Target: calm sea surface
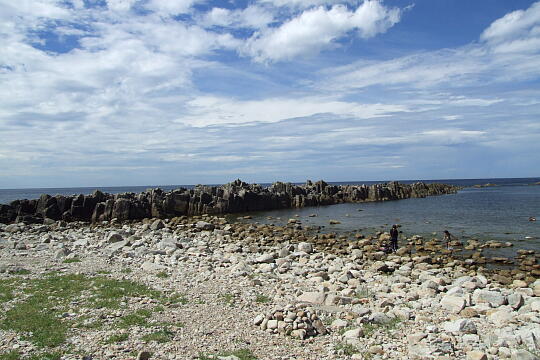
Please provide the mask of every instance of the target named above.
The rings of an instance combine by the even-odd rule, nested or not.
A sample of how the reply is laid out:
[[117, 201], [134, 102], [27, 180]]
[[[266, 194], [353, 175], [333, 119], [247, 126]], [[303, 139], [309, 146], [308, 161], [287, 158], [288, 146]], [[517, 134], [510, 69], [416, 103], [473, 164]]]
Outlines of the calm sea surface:
[[[303, 225], [324, 226], [323, 231], [343, 232], [360, 231], [367, 233], [374, 230], [388, 230], [390, 225], [394, 223], [400, 224], [404, 235], [415, 234], [440, 237], [443, 230], [447, 229], [453, 234], [463, 239], [472, 238], [483, 240], [511, 241], [519, 248], [540, 250], [540, 185], [530, 185], [539, 182], [540, 178], [499, 179], [435, 180], [425, 182], [442, 182], [467, 187], [456, 194], [405, 200], [374, 203], [346, 204], [298, 209], [280, 210], [252, 213], [252, 222], [283, 224], [290, 218], [298, 215]], [[91, 194], [96, 188], [49, 188], [45, 189], [0, 189], [0, 203], [7, 203], [16, 199], [37, 199], [42, 193], [67, 195], [76, 194]], [[136, 186], [132, 187], [101, 187], [101, 191], [110, 193], [139, 192], [158, 186]], [[472, 188], [473, 184], [496, 183], [496, 187]], [[160, 186], [164, 190], [177, 189], [180, 185]], [[339, 184], [370, 184], [378, 182], [344, 182]], [[329, 219], [340, 220], [340, 225], [329, 225]], [[529, 221], [529, 217], [536, 217], [538, 221]], [[189, 185], [181, 185], [188, 188], [194, 187]], [[401, 181], [405, 183], [410, 183], [415, 181]], [[314, 213], [317, 217], [308, 217]]]

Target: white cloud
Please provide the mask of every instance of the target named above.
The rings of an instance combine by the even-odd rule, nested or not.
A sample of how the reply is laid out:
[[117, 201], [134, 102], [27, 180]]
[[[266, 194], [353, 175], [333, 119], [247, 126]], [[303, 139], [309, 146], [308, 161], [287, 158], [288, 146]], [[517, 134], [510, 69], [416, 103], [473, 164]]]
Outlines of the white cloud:
[[133, 5], [137, 0], [107, 0], [107, 5], [111, 10], [116, 11], [126, 11], [130, 10]]
[[188, 114], [179, 118], [177, 122], [193, 126], [202, 127], [221, 124], [242, 124], [258, 122], [265, 123], [273, 123], [282, 121], [286, 119], [312, 116], [318, 114], [331, 114], [336, 117], [345, 116], [365, 119], [386, 116], [391, 113], [408, 111], [407, 107], [399, 105], [385, 104], [362, 104], [335, 100], [327, 97], [281, 98], [273, 98], [251, 101], [237, 101], [233, 99], [209, 96], [195, 97], [187, 103]]
[[15, 14], [24, 16], [26, 18], [37, 18], [60, 19], [68, 17], [70, 13], [69, 11], [61, 6], [62, 1], [56, 0], [20, 0], [16, 1], [8, 0], [0, 0], [0, 8], [2, 9], [0, 17], [5, 18], [9, 16], [13, 16]]
[[461, 115], [446, 115], [442, 117], [444, 120], [448, 121], [452, 121], [461, 119], [464, 117]]
[[305, 9], [313, 6], [324, 5], [342, 4], [347, 3], [353, 4], [358, 2], [355, 0], [261, 0], [261, 4], [262, 3], [270, 4], [277, 7], [287, 7], [301, 9]]
[[269, 24], [274, 21], [274, 17], [273, 13], [264, 8], [259, 6], [251, 5], [244, 9], [231, 10], [223, 8], [213, 8], [202, 17], [201, 24], [205, 26], [209, 26], [238, 27], [242, 27], [258, 29], [264, 28]]
[[[344, 178], [368, 176], [364, 169], [388, 167], [390, 176], [405, 164], [455, 150], [457, 159], [467, 146], [513, 149], [517, 146], [526, 148], [527, 154], [537, 154], [540, 110], [537, 92], [531, 91], [531, 82], [538, 79], [540, 68], [537, 43], [540, 31], [530, 20], [531, 8], [512, 23], [519, 31], [494, 32], [483, 40], [465, 47], [413, 54], [389, 60], [362, 61], [318, 73], [320, 62], [304, 61], [302, 70], [294, 63], [263, 66], [235, 56], [235, 50], [269, 63], [327, 49], [348, 36], [369, 37], [386, 30], [399, 19], [400, 10], [384, 7], [381, 2], [368, 1], [357, 5], [312, 8], [338, 2], [317, 0], [256, 2], [244, 9], [215, 9], [201, 14], [193, 1], [174, 2], [140, 1], [133, 10], [134, 0], [108, 0], [108, 6], [86, 7], [80, 0], [72, 1], [73, 8], [64, 1], [40, 0], [15, 2], [0, 0], [0, 31], [3, 45], [0, 54], [0, 83], [10, 86], [0, 86], [0, 168], [7, 170], [0, 177], [0, 187], [19, 183], [20, 178], [5, 177], [23, 175], [41, 187], [46, 176], [53, 187], [63, 178], [68, 186], [103, 178], [103, 183], [177, 181], [210, 182], [203, 175], [215, 173], [214, 183], [229, 175], [264, 174], [269, 181], [288, 174], [313, 177], [341, 176], [333, 170], [342, 169]], [[46, 45], [53, 36], [65, 37], [76, 46], [67, 52], [43, 51], [33, 41]], [[168, 15], [188, 12], [189, 22]], [[489, 87], [493, 82], [513, 85]], [[258, 34], [247, 42], [254, 28]], [[150, 12], [137, 11], [147, 5]], [[511, 93], [516, 88], [528, 91]], [[330, 165], [321, 165], [321, 157]], [[351, 169], [363, 169], [351, 174]]]
[[247, 43], [244, 52], [252, 57], [257, 61], [275, 61], [292, 58], [300, 55], [311, 54], [318, 52], [325, 48], [336, 46], [335, 41], [350, 31], [355, 31], [361, 38], [368, 38], [380, 33], [384, 32], [400, 20], [400, 10], [396, 8], [387, 8], [378, 1], [366, 0], [354, 11], [350, 11], [345, 5], [336, 5], [329, 9], [321, 6], [316, 8], [307, 10], [298, 16], [276, 28], [270, 28], [255, 34]]
[[526, 10], [518, 10], [505, 15], [505, 16], [493, 22], [481, 35], [481, 39], [492, 42], [497, 42], [504, 41], [510, 38], [514, 38], [524, 36], [528, 36], [532, 33], [536, 32], [536, 35], [538, 35], [536, 26], [540, 25], [540, 2], [536, 2]]
[[146, 6], [146, 7], [151, 10], [159, 13], [163, 15], [169, 15], [173, 16], [190, 12], [191, 7], [199, 0], [150, 0]]
[[540, 58], [537, 54], [540, 50], [540, 2], [536, 2], [529, 9], [512, 12], [493, 22], [481, 35], [482, 42], [472, 44], [453, 49], [445, 49], [409, 55], [385, 61], [360, 61], [344, 66], [326, 71], [327, 80], [318, 84], [319, 88], [331, 90], [352, 91], [376, 85], [399, 87], [430, 88], [441, 86], [456, 88], [489, 83], [513, 81], [540, 77]]

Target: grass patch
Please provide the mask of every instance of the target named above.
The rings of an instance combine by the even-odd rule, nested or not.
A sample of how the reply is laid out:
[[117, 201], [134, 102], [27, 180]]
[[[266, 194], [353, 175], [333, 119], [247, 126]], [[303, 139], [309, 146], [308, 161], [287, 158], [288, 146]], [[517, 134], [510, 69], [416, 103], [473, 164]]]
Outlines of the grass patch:
[[358, 349], [354, 346], [353, 345], [341, 342], [340, 342], [336, 344], [334, 349], [339, 352], [341, 352], [345, 355], [350, 356], [359, 352]]
[[13, 275], [27, 275], [31, 273], [32, 272], [26, 269], [17, 269], [9, 272], [9, 273]]
[[[46, 353], [35, 354], [29, 357], [25, 358], [27, 360], [60, 360], [62, 356], [62, 354], [58, 352], [51, 353], [45, 352]], [[21, 360], [21, 356], [19, 352], [15, 351], [10, 351], [12, 352], [4, 353], [0, 354], [0, 360]]]
[[165, 308], [163, 306], [159, 305], [155, 306], [152, 310], [153, 312], [157, 312], [160, 313], [165, 311]]
[[15, 351], [11, 351], [9, 352], [0, 354], [0, 360], [18, 360], [20, 359], [20, 355], [19, 352]]
[[0, 303], [8, 302], [9, 301], [13, 299], [13, 280], [9, 279], [5, 280], [0, 280]]
[[122, 333], [124, 334], [115, 334], [109, 337], [106, 341], [107, 344], [112, 344], [119, 343], [125, 341], [129, 338], [129, 335], [126, 333]]
[[230, 293], [224, 293], [226, 294], [221, 294], [220, 297], [223, 301], [226, 304], [230, 305], [234, 304], [235, 297], [236, 296]]
[[130, 268], [123, 268], [121, 271], [121, 273], [125, 274], [129, 274], [132, 273], [132, 269]]
[[52, 353], [43, 353], [34, 355], [27, 359], [30, 360], [60, 360], [63, 354], [56, 352]]
[[143, 336], [142, 339], [143, 340], [147, 342], [156, 341], [154, 342], [163, 343], [170, 342], [173, 338], [174, 337], [174, 333], [167, 328], [164, 328], [160, 330]]
[[[239, 358], [241, 360], [257, 360], [257, 359], [252, 353], [249, 349], [239, 349], [239, 350], [223, 352], [219, 353], [214, 356], [220, 356], [224, 357], [231, 356], [235, 356]], [[198, 359], [199, 360], [207, 360], [216, 359], [213, 357], [208, 357], [211, 355], [199, 354]]]
[[175, 293], [165, 299], [165, 301], [171, 304], [180, 304], [184, 305], [188, 303], [189, 302], [187, 298], [184, 295]]
[[28, 298], [25, 302], [19, 303], [5, 313], [0, 324], [0, 328], [7, 330], [10, 329], [22, 334], [22, 338], [30, 341], [39, 347], [55, 347], [63, 343], [66, 339], [66, 335], [68, 328], [68, 323], [60, 320], [58, 312], [53, 310], [53, 306], [45, 294], [35, 294]]
[[151, 315], [151, 311], [142, 309], [136, 311], [133, 313], [125, 315], [119, 319], [118, 326], [121, 328], [128, 328], [132, 326], [139, 326], [143, 327], [148, 326], [148, 319]]
[[377, 324], [367, 323], [363, 324], [363, 329], [365, 338], [366, 337], [371, 337], [372, 334], [378, 330], [383, 330], [381, 331], [387, 332], [396, 329], [401, 321], [401, 319], [397, 318], [392, 318], [390, 322], [386, 324]]
[[101, 277], [97, 277], [92, 280], [92, 287], [94, 295], [89, 301], [94, 308], [107, 308], [114, 309], [119, 308], [121, 300], [125, 297], [141, 297], [160, 298], [161, 296], [160, 292], [151, 289], [143, 285], [127, 280], [118, 280]]
[[[142, 297], [161, 298], [161, 293], [140, 284], [125, 280], [118, 280], [101, 277], [89, 277], [74, 274], [64, 275], [52, 273], [38, 279], [29, 279], [22, 283], [9, 280], [0, 280], [0, 303], [14, 299], [14, 292], [18, 290], [23, 292], [24, 296], [7, 311], [0, 315], [0, 329], [16, 331], [22, 339], [30, 341], [39, 348], [54, 348], [64, 343], [72, 327], [91, 329], [101, 328], [103, 324], [99, 319], [90, 323], [88, 317], [81, 317], [76, 322], [61, 315], [73, 307], [73, 303], [86, 306], [113, 308], [117, 307], [128, 297]], [[134, 325], [145, 325], [152, 312], [148, 310], [140, 310], [119, 320], [120, 326], [127, 327]], [[43, 353], [35, 360], [60, 358], [55, 353]], [[1, 356], [14, 356], [10, 352]]]
[[102, 275], [108, 275], [112, 273], [109, 271], [108, 271], [101, 270], [97, 272], [97, 274]]
[[259, 303], [269, 303], [271, 301], [270, 297], [267, 296], [262, 294], [258, 294], [257, 296], [256, 294], [256, 302]]
[[77, 263], [81, 262], [81, 259], [77, 258], [68, 258], [70, 259], [66, 259], [62, 262], [67, 264], [72, 263]]
[[166, 271], [162, 271], [158, 273], [155, 275], [159, 278], [164, 279], [169, 277], [169, 275]]

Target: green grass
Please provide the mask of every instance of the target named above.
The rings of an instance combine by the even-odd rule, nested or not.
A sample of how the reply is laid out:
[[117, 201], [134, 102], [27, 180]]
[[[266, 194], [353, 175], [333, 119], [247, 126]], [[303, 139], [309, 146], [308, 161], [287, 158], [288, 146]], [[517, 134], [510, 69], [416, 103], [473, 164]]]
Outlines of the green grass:
[[19, 352], [15, 351], [11, 351], [7, 353], [1, 353], [0, 356], [0, 360], [19, 360], [20, 358], [20, 356]]
[[78, 258], [69, 258], [71, 259], [66, 259], [62, 262], [67, 264], [72, 263], [78, 263], [82, 261]]
[[164, 279], [169, 277], [169, 275], [166, 271], [162, 271], [158, 273], [155, 275], [159, 278], [160, 278]]
[[91, 297], [89, 301], [94, 308], [105, 308], [116, 309], [120, 307], [120, 304], [124, 297], [141, 297], [160, 298], [161, 294], [157, 291], [151, 289], [143, 285], [127, 280], [118, 280], [101, 277], [97, 277], [92, 280], [93, 297]]
[[122, 342], [126, 341], [129, 337], [130, 336], [126, 333], [122, 333], [124, 334], [115, 334], [109, 337], [106, 341], [107, 344], [113, 344]]
[[14, 298], [13, 293], [13, 280], [9, 279], [5, 280], [0, 280], [0, 304], [11, 300]]
[[125, 274], [129, 274], [132, 273], [132, 269], [130, 268], [123, 268], [121, 271], [121, 273]]
[[[67, 318], [63, 318], [62, 314], [73, 308], [73, 303], [85, 306], [116, 308], [129, 297], [148, 297], [156, 299], [162, 299], [161, 293], [140, 284], [125, 280], [118, 280], [101, 277], [89, 277], [74, 274], [64, 275], [52, 273], [38, 279], [29, 279], [22, 283], [9, 280], [0, 280], [0, 303], [13, 300], [15, 291], [22, 291], [24, 295], [6, 311], [0, 314], [0, 329], [16, 331], [22, 339], [30, 341], [39, 348], [54, 348], [64, 343], [72, 327], [91, 329], [101, 328], [104, 324], [99, 320], [86, 324], [87, 317], [81, 317], [76, 322]], [[153, 314], [150, 310], [139, 310], [120, 318], [117, 322], [118, 327], [146, 326], [148, 318]], [[59, 358], [55, 353], [39, 355], [39, 359], [54, 359]], [[1, 355], [8, 359], [14, 355], [8, 353]]]
[[156, 341], [154, 342], [163, 343], [170, 342], [173, 338], [174, 337], [174, 333], [167, 328], [164, 328], [160, 330], [147, 335], [144, 335], [141, 339], [147, 342]]
[[354, 346], [353, 345], [341, 342], [340, 342], [336, 344], [334, 348], [337, 351], [342, 351], [344, 355], [350, 356], [359, 352], [357, 348]]
[[16, 269], [18, 270], [10, 271], [10, 274], [17, 275], [27, 275], [31, 273], [32, 272], [26, 269]]
[[387, 324], [375, 324], [367, 323], [363, 324], [363, 329], [365, 338], [366, 337], [371, 337], [372, 334], [378, 330], [383, 330], [381, 331], [387, 332], [396, 329], [401, 321], [402, 320], [396, 317], [391, 320], [392, 321]]
[[57, 352], [53, 353], [43, 353], [34, 355], [27, 359], [30, 360], [60, 360], [62, 356], [62, 354]]
[[157, 312], [160, 313], [165, 311], [165, 308], [163, 306], [159, 305], [155, 306], [152, 310], [153, 312]]
[[231, 305], [233, 304], [235, 299], [235, 295], [234, 295], [230, 293], [224, 293], [226, 294], [221, 294], [220, 297], [223, 301], [226, 304]]
[[[215, 355], [224, 357], [229, 356], [235, 356], [239, 358], [241, 360], [257, 360], [257, 359], [252, 353], [249, 349], [239, 349], [239, 350], [223, 352]], [[202, 354], [202, 353], [198, 355], [198, 360], [207, 360], [216, 359], [208, 356], [210, 355]]]
[[151, 312], [148, 310], [138, 310], [133, 313], [122, 316], [118, 322], [118, 326], [121, 328], [128, 328], [132, 326], [139, 326], [143, 327], [148, 326], [148, 320], [151, 316]]
[[189, 302], [187, 298], [184, 295], [175, 293], [176, 294], [169, 295], [171, 296], [165, 298], [164, 301], [173, 304], [180, 304], [184, 305], [188, 303]]
[[[67, 331], [69, 327], [67, 322], [61, 321], [58, 310], [54, 310], [56, 301], [51, 301], [50, 297], [54, 298], [55, 291], [48, 295], [46, 291], [33, 293], [26, 301], [18, 303], [5, 313], [0, 322], [0, 328], [7, 330], [13, 330], [22, 334], [23, 339], [31, 341], [39, 347], [54, 347], [60, 345], [65, 341]], [[68, 293], [68, 291], [57, 289], [59, 293]]]
[[[62, 355], [61, 354], [56, 352], [55, 353], [51, 353], [45, 352], [47, 353], [43, 353], [35, 354], [29, 357], [25, 358], [27, 360], [60, 360]], [[12, 352], [0, 354], [0, 360], [20, 360], [21, 356], [19, 352], [15, 351], [10, 351]]]
[[259, 303], [269, 303], [271, 301], [270, 297], [267, 296], [262, 294], [258, 294], [257, 296], [256, 294], [256, 302]]

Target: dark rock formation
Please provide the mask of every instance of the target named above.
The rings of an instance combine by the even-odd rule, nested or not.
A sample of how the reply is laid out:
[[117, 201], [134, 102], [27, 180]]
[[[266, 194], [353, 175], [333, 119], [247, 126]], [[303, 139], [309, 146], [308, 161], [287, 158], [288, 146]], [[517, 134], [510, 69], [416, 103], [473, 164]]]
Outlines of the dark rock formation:
[[142, 193], [107, 194], [96, 190], [93, 194], [67, 197], [59, 195], [53, 196], [44, 194], [38, 200], [16, 200], [7, 205], [0, 205], [0, 222], [5, 223], [17, 222], [40, 223], [47, 219], [57, 220], [98, 222], [114, 219], [121, 221], [154, 217], [159, 218], [168, 218], [184, 215], [218, 214], [235, 213], [336, 204], [406, 199], [453, 193], [457, 191], [458, 187], [445, 184], [435, 184], [415, 183], [410, 185], [394, 182], [372, 185], [331, 185], [323, 181], [312, 183], [309, 179], [305, 185], [277, 182], [266, 188], [256, 184], [249, 184], [237, 180], [221, 186], [205, 186], [199, 185], [192, 189], [181, 188], [168, 192], [158, 189], [152, 189]]

